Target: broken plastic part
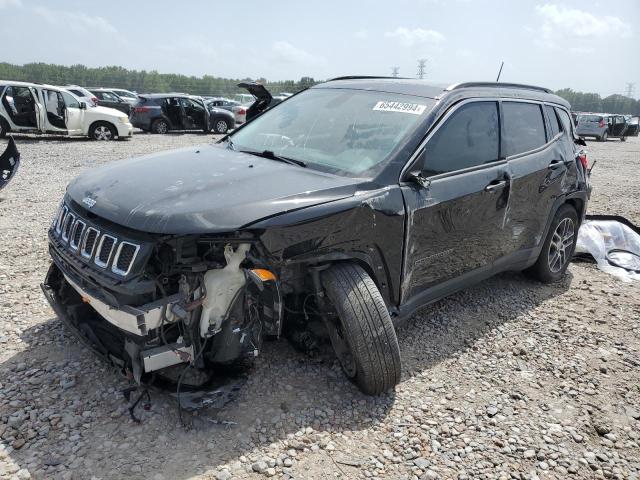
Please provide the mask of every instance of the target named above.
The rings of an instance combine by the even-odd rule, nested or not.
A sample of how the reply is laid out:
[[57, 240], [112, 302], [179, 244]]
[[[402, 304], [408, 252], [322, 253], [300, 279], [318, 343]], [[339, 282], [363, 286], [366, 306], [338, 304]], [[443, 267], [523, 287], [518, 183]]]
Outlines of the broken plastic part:
[[262, 282], [271, 281], [276, 281], [276, 275], [270, 271], [265, 269], [250, 269], [252, 270], [248, 270], [253, 274], [255, 274], [257, 278], [261, 280]]

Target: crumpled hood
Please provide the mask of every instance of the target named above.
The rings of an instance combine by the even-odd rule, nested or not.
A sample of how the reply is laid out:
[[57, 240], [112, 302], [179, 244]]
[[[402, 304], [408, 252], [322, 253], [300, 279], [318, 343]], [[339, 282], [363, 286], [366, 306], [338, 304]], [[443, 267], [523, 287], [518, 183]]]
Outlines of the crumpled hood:
[[235, 230], [261, 219], [294, 210], [351, 196], [355, 193], [359, 180], [336, 176], [268, 159], [229, 150], [218, 145], [201, 145], [111, 163], [85, 173], [69, 184], [67, 194], [77, 203], [100, 217], [129, 228], [144, 232], [168, 234], [201, 233], [220, 233]]

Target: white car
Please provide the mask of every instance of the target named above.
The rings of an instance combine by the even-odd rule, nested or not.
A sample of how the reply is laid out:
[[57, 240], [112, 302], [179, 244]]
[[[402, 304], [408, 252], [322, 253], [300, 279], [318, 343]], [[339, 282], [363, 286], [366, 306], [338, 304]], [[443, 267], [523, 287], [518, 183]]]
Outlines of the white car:
[[0, 80], [0, 139], [9, 132], [59, 134], [72, 136], [88, 136], [96, 140], [111, 140], [117, 137], [121, 139], [133, 136], [133, 127], [128, 118], [123, 112], [113, 109], [99, 106], [87, 108], [87, 104], [65, 89], [48, 85]]
[[98, 106], [98, 99], [93, 93], [86, 89], [82, 87], [75, 85], [69, 85], [61, 87], [73, 94], [81, 100], [87, 103], [87, 106]]

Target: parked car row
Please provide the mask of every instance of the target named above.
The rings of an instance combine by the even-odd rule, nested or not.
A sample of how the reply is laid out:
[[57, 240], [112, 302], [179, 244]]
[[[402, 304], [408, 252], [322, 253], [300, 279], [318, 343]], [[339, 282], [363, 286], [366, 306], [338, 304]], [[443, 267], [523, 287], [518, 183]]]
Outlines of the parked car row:
[[599, 113], [592, 113], [577, 113], [575, 120], [577, 134], [582, 137], [592, 137], [604, 142], [609, 138], [618, 138], [622, 141], [626, 141], [626, 138], [632, 136], [638, 136], [639, 130], [639, 117], [627, 115]]

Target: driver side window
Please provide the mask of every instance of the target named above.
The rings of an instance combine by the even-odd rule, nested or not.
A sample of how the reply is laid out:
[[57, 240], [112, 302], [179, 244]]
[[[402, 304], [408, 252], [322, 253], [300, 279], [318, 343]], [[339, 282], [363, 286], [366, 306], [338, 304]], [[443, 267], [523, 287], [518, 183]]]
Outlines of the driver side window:
[[472, 167], [498, 160], [499, 156], [499, 124], [498, 107], [496, 102], [475, 102], [464, 105], [455, 111], [435, 133], [429, 140], [422, 155], [422, 169], [423, 175], [428, 177]]

